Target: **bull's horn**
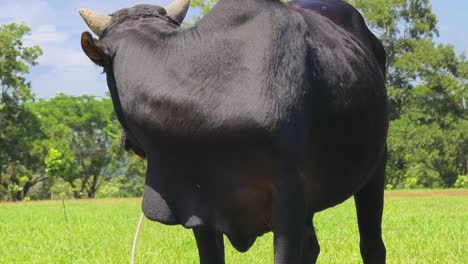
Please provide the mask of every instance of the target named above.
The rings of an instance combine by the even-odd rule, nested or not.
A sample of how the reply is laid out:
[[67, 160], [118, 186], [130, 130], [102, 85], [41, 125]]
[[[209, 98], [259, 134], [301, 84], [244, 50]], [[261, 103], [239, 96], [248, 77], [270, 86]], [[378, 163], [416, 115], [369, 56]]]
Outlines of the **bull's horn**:
[[90, 29], [98, 36], [102, 36], [101, 35], [106, 28], [110, 25], [112, 20], [111, 16], [105, 14], [101, 14], [88, 9], [80, 9], [79, 12], [81, 16]]
[[190, 5], [191, 0], [174, 0], [172, 3], [165, 7], [166, 10], [169, 17], [180, 23], [182, 23], [185, 17]]

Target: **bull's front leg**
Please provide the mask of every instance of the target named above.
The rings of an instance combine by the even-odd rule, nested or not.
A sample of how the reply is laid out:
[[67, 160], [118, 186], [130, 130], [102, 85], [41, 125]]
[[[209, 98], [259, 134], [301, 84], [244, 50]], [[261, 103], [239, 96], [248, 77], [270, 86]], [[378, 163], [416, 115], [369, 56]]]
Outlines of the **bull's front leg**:
[[302, 176], [297, 168], [293, 166], [284, 166], [281, 170], [279, 180], [275, 187], [273, 194], [273, 221], [274, 243], [274, 264], [297, 264], [302, 263], [302, 259], [304, 238], [306, 213], [303, 181]]
[[199, 253], [200, 260], [200, 264], [224, 264], [225, 262], [224, 245], [223, 234], [211, 227], [204, 226], [200, 227], [193, 228], [193, 230], [197, 245]]

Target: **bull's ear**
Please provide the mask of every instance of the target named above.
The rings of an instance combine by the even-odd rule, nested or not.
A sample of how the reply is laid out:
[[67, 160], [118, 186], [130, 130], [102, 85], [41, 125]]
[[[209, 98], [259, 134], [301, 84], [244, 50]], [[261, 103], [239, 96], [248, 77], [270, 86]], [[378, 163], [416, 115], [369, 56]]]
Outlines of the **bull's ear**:
[[94, 39], [90, 33], [88, 32], [83, 32], [81, 36], [81, 45], [83, 50], [88, 57], [95, 63], [100, 66], [105, 67], [110, 65], [110, 57], [107, 49], [103, 44], [99, 42], [99, 40]]

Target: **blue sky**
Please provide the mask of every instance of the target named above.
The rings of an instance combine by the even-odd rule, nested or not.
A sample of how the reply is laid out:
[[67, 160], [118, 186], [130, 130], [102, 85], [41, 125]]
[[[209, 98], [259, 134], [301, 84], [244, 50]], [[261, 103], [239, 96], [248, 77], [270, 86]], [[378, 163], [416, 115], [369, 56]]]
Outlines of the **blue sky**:
[[[70, 1], [62, 0], [0, 0], [0, 24], [14, 22], [23, 22], [32, 27], [32, 33], [25, 41], [25, 45], [40, 45], [45, 54], [39, 59], [39, 65], [33, 68], [27, 78], [32, 84], [32, 90], [39, 98], [49, 98], [60, 92], [76, 95], [85, 94], [91, 94], [99, 96], [105, 95], [107, 88], [104, 76], [99, 68], [91, 63], [81, 50], [79, 41], [81, 32], [88, 30], [78, 14], [78, 9], [84, 7], [105, 13], [110, 13], [124, 7], [132, 6], [136, 4], [147, 3], [165, 5], [169, 0], [146, 1], [136, 0], [116, 0], [108, 1], [86, 0], [74, 0]], [[468, 7], [468, 0], [432, 0], [433, 9], [438, 17], [440, 33], [439, 42], [453, 44], [458, 52], [468, 54], [468, 18], [466, 14]]]

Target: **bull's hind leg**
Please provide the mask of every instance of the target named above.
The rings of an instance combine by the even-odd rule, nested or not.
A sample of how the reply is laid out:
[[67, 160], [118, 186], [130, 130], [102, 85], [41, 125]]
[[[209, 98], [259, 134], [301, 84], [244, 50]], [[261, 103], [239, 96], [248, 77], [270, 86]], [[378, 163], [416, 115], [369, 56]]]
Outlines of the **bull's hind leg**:
[[319, 255], [320, 251], [320, 247], [317, 238], [315, 230], [313, 224], [313, 214], [312, 217], [308, 218], [306, 224], [306, 230], [304, 243], [303, 256], [303, 264], [315, 264]]
[[209, 227], [198, 227], [193, 229], [199, 253], [200, 260], [200, 264], [225, 264], [224, 245], [223, 234]]
[[382, 238], [381, 226], [383, 210], [384, 180], [386, 161], [386, 156], [385, 154], [371, 181], [361, 190], [355, 195], [355, 199], [360, 237], [360, 246], [361, 254], [364, 264], [378, 264], [385, 263], [386, 257], [386, 250]]

